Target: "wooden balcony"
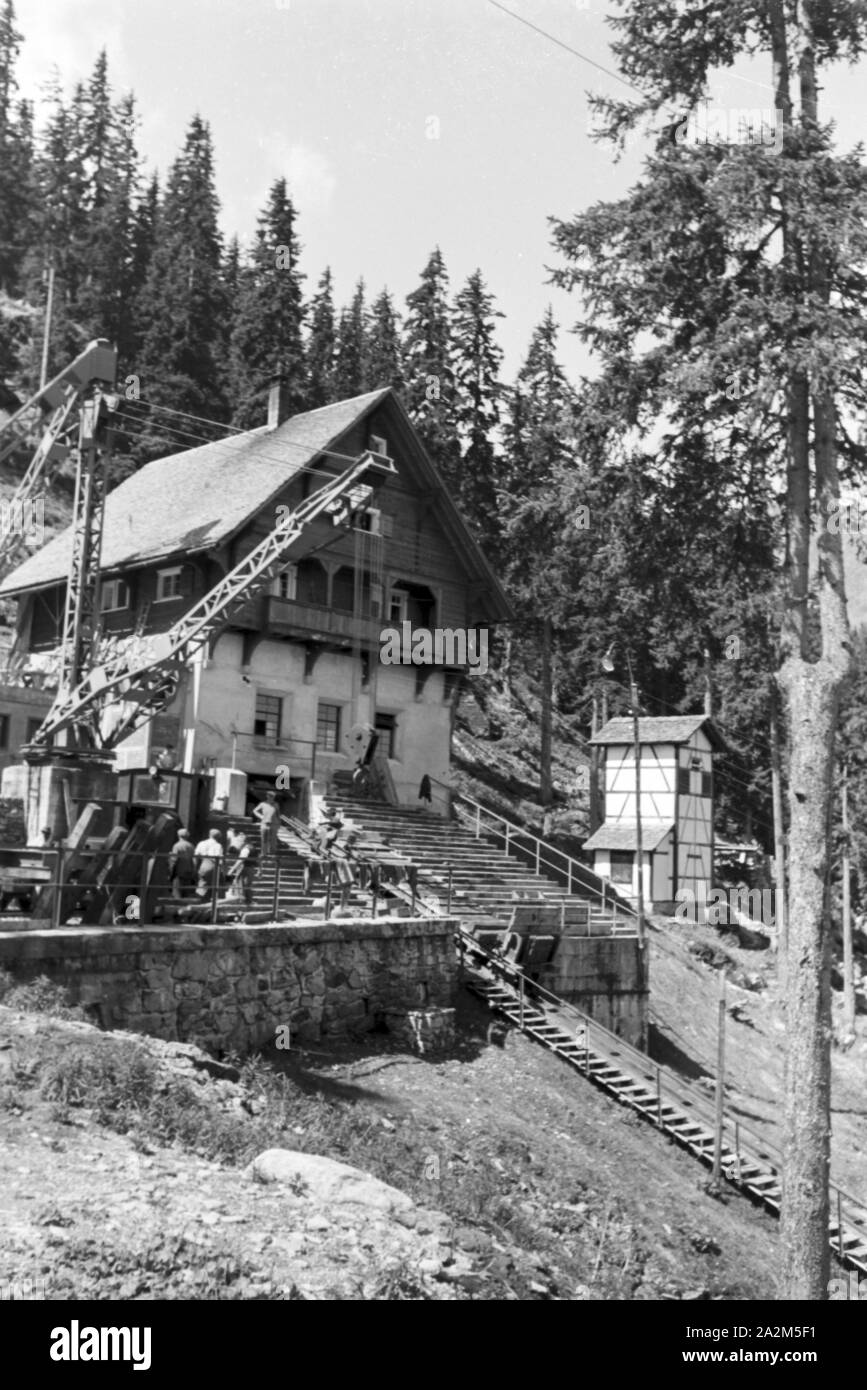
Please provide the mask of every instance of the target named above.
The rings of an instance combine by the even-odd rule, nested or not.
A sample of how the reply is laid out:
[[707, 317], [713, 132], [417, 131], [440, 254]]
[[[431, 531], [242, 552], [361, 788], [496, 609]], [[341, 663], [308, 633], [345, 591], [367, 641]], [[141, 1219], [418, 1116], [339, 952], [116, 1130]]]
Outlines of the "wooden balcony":
[[365, 647], [378, 648], [382, 621], [356, 617], [349, 613], [299, 601], [267, 595], [245, 605], [232, 619], [232, 626], [270, 633], [284, 638], [315, 639], [326, 644], [341, 647], [360, 641]]

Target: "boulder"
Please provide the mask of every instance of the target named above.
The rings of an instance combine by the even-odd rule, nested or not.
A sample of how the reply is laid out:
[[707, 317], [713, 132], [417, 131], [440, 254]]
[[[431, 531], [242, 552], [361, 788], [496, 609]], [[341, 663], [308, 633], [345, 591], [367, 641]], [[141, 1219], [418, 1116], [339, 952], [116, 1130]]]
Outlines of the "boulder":
[[276, 1182], [291, 1185], [295, 1194], [329, 1206], [353, 1205], [388, 1213], [410, 1210], [414, 1204], [408, 1195], [354, 1167], [322, 1156], [283, 1149], [270, 1149], [257, 1156], [245, 1171], [245, 1178], [267, 1183]]

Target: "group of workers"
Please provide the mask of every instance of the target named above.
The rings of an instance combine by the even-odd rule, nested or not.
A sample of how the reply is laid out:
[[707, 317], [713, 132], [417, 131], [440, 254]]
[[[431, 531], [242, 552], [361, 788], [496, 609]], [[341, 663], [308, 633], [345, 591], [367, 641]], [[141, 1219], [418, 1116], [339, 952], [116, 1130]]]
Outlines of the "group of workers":
[[[224, 851], [222, 829], [211, 827], [206, 838], [194, 845], [188, 830], [180, 827], [168, 861], [169, 874], [172, 896], [178, 900], [193, 897], [203, 900], [210, 899], [219, 865], [224, 861], [226, 865], [224, 879], [227, 885], [226, 899], [240, 902], [249, 907], [252, 902], [252, 888], [257, 862], [253, 847], [243, 831], [230, 828], [226, 831], [227, 845]], [[277, 854], [279, 817], [275, 794], [269, 793], [266, 800], [257, 804], [251, 814], [259, 823], [261, 860]]]

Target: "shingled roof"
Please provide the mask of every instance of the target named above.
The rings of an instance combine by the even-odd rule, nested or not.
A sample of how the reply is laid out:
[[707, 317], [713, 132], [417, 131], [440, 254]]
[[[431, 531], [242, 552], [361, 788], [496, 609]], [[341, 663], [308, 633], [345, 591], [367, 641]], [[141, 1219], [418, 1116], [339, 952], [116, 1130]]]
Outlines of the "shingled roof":
[[[584, 850], [603, 849], [633, 851], [637, 850], [637, 822], [607, 822], [599, 827], [583, 845]], [[656, 851], [674, 827], [674, 822], [665, 822], [645, 821], [642, 817], [642, 853]]]
[[[151, 562], [182, 552], [190, 554], [207, 550], [227, 540], [274, 497], [292, 477], [393, 392], [385, 388], [295, 416], [274, 429], [266, 426], [153, 461], [113, 489], [107, 496], [101, 560], [102, 570]], [[0, 585], [0, 594], [34, 589], [66, 580], [71, 560], [72, 528], [67, 529], [22, 563]]]
[[[639, 737], [642, 744], [654, 744], [661, 743], [680, 744], [688, 741], [698, 729], [702, 729], [712, 744], [719, 749], [725, 749], [725, 742], [713, 722], [705, 714], [661, 717], [639, 717]], [[634, 737], [633, 721], [631, 717], [617, 717], [609, 720], [598, 733], [591, 738], [590, 743], [598, 745], [632, 745]]]

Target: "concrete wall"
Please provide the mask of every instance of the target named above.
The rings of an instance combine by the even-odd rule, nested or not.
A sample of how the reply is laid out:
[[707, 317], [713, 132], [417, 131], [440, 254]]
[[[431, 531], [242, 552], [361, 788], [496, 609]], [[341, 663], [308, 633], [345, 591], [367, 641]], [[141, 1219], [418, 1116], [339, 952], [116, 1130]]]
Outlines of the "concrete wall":
[[195, 1040], [216, 1051], [245, 1051], [275, 1039], [277, 1027], [289, 1025], [291, 1040], [309, 1041], [371, 1030], [380, 1020], [401, 1036], [447, 1034], [457, 986], [457, 959], [454, 944], [455, 923], [449, 920], [383, 919], [375, 923], [345, 920], [296, 926], [233, 926], [229, 928], [64, 929], [0, 934], [0, 966], [22, 981], [43, 975], [68, 987], [73, 1000], [91, 1008], [102, 1026], [147, 1033], [170, 1040]]
[[640, 951], [637, 938], [590, 936], [561, 936], [557, 941], [554, 959], [539, 972], [539, 983], [583, 1011], [606, 1028], [642, 1051], [647, 1045], [649, 993], [647, 947]]

